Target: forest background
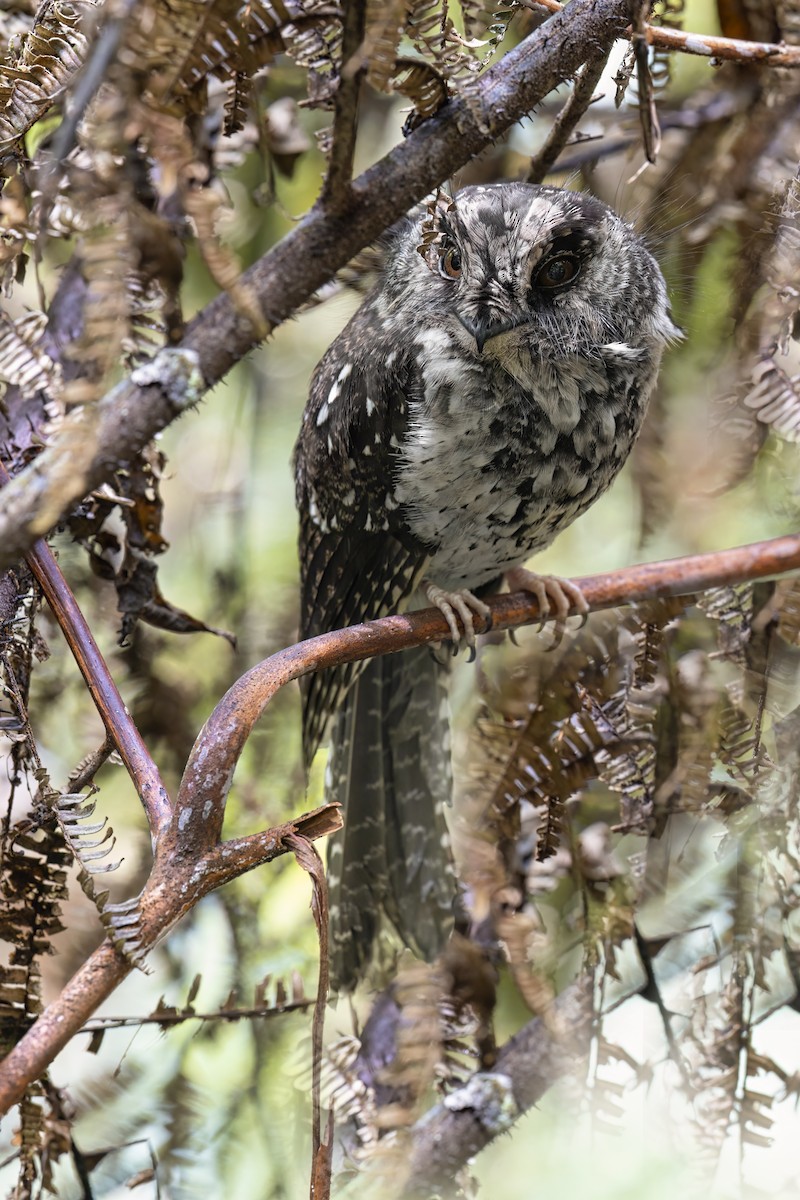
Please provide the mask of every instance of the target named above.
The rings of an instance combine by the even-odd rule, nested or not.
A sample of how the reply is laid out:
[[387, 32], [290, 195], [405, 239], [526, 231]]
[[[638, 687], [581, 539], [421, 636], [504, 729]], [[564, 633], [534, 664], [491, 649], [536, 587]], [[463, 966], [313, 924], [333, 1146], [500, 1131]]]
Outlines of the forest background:
[[[552, 633], [531, 627], [455, 669], [459, 790], [453, 819], [466, 880], [490, 914], [505, 954], [491, 1008], [499, 1047], [521, 1029], [569, 1045], [566, 1057], [548, 1053], [537, 1106], [468, 1166], [466, 1143], [454, 1152], [454, 1187], [504, 1200], [535, 1194], [573, 1196], [796, 1195], [798, 930], [797, 720], [800, 587], [754, 580], [779, 570], [767, 552], [702, 594], [686, 571], [640, 595], [638, 606], [600, 611], [554, 649]], [[561, 17], [552, 5], [345, 5], [228, 5], [72, 4], [2, 5], [5, 301], [0, 332], [3, 461], [12, 474], [28, 468], [43, 444], [69, 446], [70, 423], [162, 344], [180, 344], [184, 325], [223, 289], [259, 343], [258, 286], [240, 278], [316, 203], [346, 219], [354, 79], [360, 82], [356, 177], [407, 137], [452, 138], [447, 104], [473, 105], [506, 57]], [[421, 186], [526, 177], [592, 190], [640, 228], [663, 265], [685, 341], [669, 353], [650, 420], [629, 468], [611, 491], [535, 565], [571, 577], [781, 537], [797, 526], [798, 331], [800, 16], [786, 5], [721, 6], [696, 0], [633, 10], [574, 1], [573, 66], [525, 118], [487, 134], [482, 156]], [[309, 876], [288, 853], [206, 895], [103, 1003], [2, 1127], [0, 1181], [13, 1196], [248, 1196], [252, 1199], [307, 1194], [312, 1139], [312, 1019], [319, 955]], [[297, 640], [296, 523], [290, 460], [312, 368], [358, 304], [370, 264], [363, 257], [253, 351], [244, 333], [232, 369], [124, 473], [111, 473], [51, 511], [59, 567], [76, 597], [170, 795], [175, 795], [202, 722], [243, 671]], [[2, 928], [8, 947], [0, 993], [4, 1047], [9, 1050], [108, 932], [121, 954], [138, 958], [136, 897], [151, 872], [149, 821], [117, 756], [94, 770], [95, 796], [76, 765], [105, 742], [103, 724], [32, 576], [16, 567], [4, 579], [0, 745], [6, 758]], [[425, 1112], [470, 1078], [480, 1053], [480, 1020], [454, 1030], [402, 955], [383, 965], [436, 1025], [434, 1063], [396, 1045], [393, 1103], [358, 1088], [352, 1066], [374, 993], [327, 1011], [323, 1095], [341, 1108], [335, 1167], [339, 1187], [395, 1172]], [[278, 691], [245, 744], [225, 818], [226, 839], [285, 824], [322, 803], [320, 759], [306, 791], [300, 756], [299, 696], [293, 683]], [[77, 276], [89, 283], [75, 327], [54, 337], [54, 298], [68, 296]], [[275, 279], [302, 291], [307, 261], [278, 262]], [[30, 545], [29, 500], [2, 515]], [[361, 55], [339, 88], [342, 32]], [[729, 39], [687, 45], [680, 28]], [[379, 174], [364, 185], [390, 210]], [[709, 581], [726, 577], [721, 560], [708, 560]], [[46, 889], [50, 927], [35, 929]], [[748, 53], [744, 39], [784, 48]]]

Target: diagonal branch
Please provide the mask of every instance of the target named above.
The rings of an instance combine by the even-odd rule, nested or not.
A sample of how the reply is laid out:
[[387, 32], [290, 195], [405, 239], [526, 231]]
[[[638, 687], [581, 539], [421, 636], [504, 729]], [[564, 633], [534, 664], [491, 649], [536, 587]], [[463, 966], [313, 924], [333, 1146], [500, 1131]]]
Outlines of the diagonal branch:
[[[138, 730], [133, 722], [85, 618], [59, 567], [51, 550], [44, 541], [39, 541], [27, 555], [28, 564], [39, 585], [68, 644], [107, 732], [109, 750], [104, 749], [98, 757], [98, 763], [104, 761], [111, 747], [116, 748], [135, 786], [147, 815], [151, 835], [155, 840], [171, 820], [172, 810], [166, 788]], [[9, 479], [5, 466], [0, 461], [0, 486]]]
[[[547, 1019], [535, 1017], [504, 1045], [490, 1074], [474, 1076], [466, 1086], [429, 1111], [410, 1131], [409, 1175], [402, 1192], [402, 1197], [429, 1196], [446, 1185], [470, 1159], [499, 1135], [507, 1132], [516, 1119], [535, 1104], [560, 1079], [575, 1069], [587, 1051], [592, 1022], [592, 977], [588, 973], [575, 981], [557, 998]], [[561, 1028], [567, 1036], [563, 1039], [556, 1036], [555, 1028]]]
[[[339, 269], [424, 196], [496, 140], [587, 60], [587, 46], [608, 48], [623, 31], [629, 19], [627, 0], [571, 0], [568, 10], [556, 14], [482, 75], [480, 87], [452, 100], [352, 184], [352, 204], [346, 214], [336, 214], [323, 200], [277, 245], [244, 273], [241, 283], [257, 297], [270, 330], [288, 318]], [[108, 479], [114, 467], [129, 460], [157, 433], [193, 404], [259, 342], [259, 336], [227, 295], [220, 295], [194, 318], [180, 347], [161, 353], [155, 363], [137, 371], [93, 408], [93, 424], [81, 410], [65, 418], [58, 439], [15, 479], [0, 495], [0, 570], [12, 565], [82, 497]], [[88, 436], [94, 441], [88, 463], [76, 472], [66, 447], [72, 444], [84, 448]]]

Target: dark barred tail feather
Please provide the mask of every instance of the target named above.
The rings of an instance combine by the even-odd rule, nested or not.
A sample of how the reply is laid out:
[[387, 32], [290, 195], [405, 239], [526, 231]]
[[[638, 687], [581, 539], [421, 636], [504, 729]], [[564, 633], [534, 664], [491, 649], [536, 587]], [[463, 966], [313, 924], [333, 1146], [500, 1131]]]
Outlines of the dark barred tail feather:
[[450, 798], [451, 784], [446, 668], [437, 663], [428, 648], [421, 648], [369, 661], [350, 690], [334, 724], [326, 784], [326, 799], [342, 803], [346, 816], [344, 829], [333, 839], [329, 852], [331, 979], [334, 990], [351, 990], [367, 970], [383, 916], [389, 919], [404, 944], [429, 961], [441, 951], [453, 927], [456, 887], [444, 809]]

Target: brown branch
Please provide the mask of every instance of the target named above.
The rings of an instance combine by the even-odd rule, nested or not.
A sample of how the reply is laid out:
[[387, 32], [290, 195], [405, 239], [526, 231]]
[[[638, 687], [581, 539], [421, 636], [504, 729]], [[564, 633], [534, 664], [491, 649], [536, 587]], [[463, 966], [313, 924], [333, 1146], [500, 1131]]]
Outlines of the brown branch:
[[[118, 752], [133, 782], [147, 815], [152, 836], [156, 839], [169, 823], [172, 813], [169, 797], [157, 769], [138, 730], [133, 722], [83, 614], [60, 569], [52, 552], [44, 541], [38, 541], [26, 556], [27, 562], [40, 587], [67, 642], [105, 727], [110, 742]], [[0, 461], [0, 487], [8, 482], [9, 476], [4, 465]]]
[[[166, 855], [172, 852], [170, 842], [179, 826], [181, 841], [199, 855], [218, 841], [224, 815], [224, 795], [220, 795], [218, 775], [230, 779], [248, 736], [274, 694], [290, 681], [323, 668], [449, 639], [447, 622], [436, 608], [404, 615], [397, 615], [321, 635], [276, 653], [244, 674], [220, 701], [201, 732], [190, 755], [176, 801], [176, 819], [163, 845]], [[630, 567], [609, 573], [576, 579], [591, 609], [602, 609], [663, 596], [689, 594], [737, 581], [761, 578], [800, 568], [800, 536], [790, 536], [725, 551]], [[511, 629], [540, 620], [537, 601], [528, 593], [510, 593], [489, 599], [493, 630]], [[478, 632], [485, 628], [476, 620]]]
[[769, 66], [779, 67], [800, 68], [800, 48], [781, 43], [777, 44], [701, 34], [648, 25], [645, 30], [649, 44], [661, 48], [690, 54], [743, 63], [762, 63]]
[[609, 52], [605, 51], [585, 64], [575, 82], [572, 93], [555, 119], [543, 146], [532, 159], [527, 178], [530, 182], [537, 183], [544, 179], [551, 170], [575, 128], [591, 104], [595, 90], [608, 60]]
[[[331, 833], [342, 824], [333, 806], [326, 806], [260, 835], [261, 852], [258, 861], [231, 853], [228, 845], [221, 846], [212, 868], [204, 861], [177, 854], [167, 863], [157, 864], [140, 898], [140, 920], [141, 945], [148, 950], [206, 894], [255, 866], [289, 852], [288, 839], [294, 834], [307, 839]], [[19, 1101], [28, 1085], [42, 1075], [56, 1056], [123, 979], [133, 970], [133, 963], [106, 940], [88, 959], [0, 1065], [0, 1115]]]
[[[238, 759], [255, 722], [278, 689], [301, 674], [448, 638], [448, 624], [436, 608], [412, 614], [391, 617], [322, 635], [283, 650], [251, 669], [222, 698], [198, 737], [186, 767], [171, 824], [158, 843], [153, 871], [141, 897], [141, 949], [149, 950], [202, 896], [248, 870], [286, 852], [291, 834], [311, 841], [341, 826], [341, 817], [335, 806], [326, 806], [274, 829], [225, 843], [219, 841], [227, 796]], [[665, 596], [691, 594], [717, 586], [800, 570], [800, 534], [719, 552], [641, 565], [575, 580], [594, 610]], [[52, 1060], [133, 966], [107, 941], [93, 955], [0, 1066], [0, 1114], [18, 1100], [27, 1085], [42, 1074]], [[538, 621], [537, 602], [527, 593], [514, 593], [490, 599], [493, 629], [507, 629]]]
[[[242, 275], [242, 284], [257, 298], [271, 329], [289, 317], [340, 268], [429, 192], [496, 140], [585, 62], [587, 45], [608, 48], [629, 22], [627, 0], [571, 0], [568, 14], [560, 11], [482, 75], [481, 86], [449, 102], [352, 184], [353, 204], [346, 214], [336, 214], [320, 201], [282, 241]], [[157, 433], [198, 400], [203, 390], [219, 381], [260, 339], [227, 295], [220, 295], [192, 320], [181, 347], [163, 352], [153, 364], [140, 369], [91, 409], [95, 417], [89, 430], [87, 413], [79, 410], [65, 418], [58, 438], [12, 481], [0, 497], [0, 570], [12, 565], [89, 491], [107, 481], [120, 462], [127, 462]], [[85, 448], [87, 435], [93, 439], [91, 452], [78, 471], [73, 468], [69, 445]]]
[[364, 69], [359, 53], [364, 39], [366, 0], [345, 0], [342, 35], [341, 62], [338, 85], [334, 102], [334, 119], [329, 164], [321, 201], [329, 206], [333, 213], [347, 210], [353, 198], [351, 185], [357, 131], [359, 95]]
[[108, 759], [114, 749], [114, 745], [110, 738], [106, 738], [103, 744], [95, 750], [91, 752], [76, 766], [67, 779], [64, 790], [68, 793], [73, 793], [81, 791], [92, 783], [95, 775]]
[[[749, 64], [757, 62], [776, 67], [800, 68], [800, 47], [790, 46], [783, 42], [777, 44], [689, 32], [648, 24], [643, 27], [648, 44], [663, 49], [690, 54]], [[522, 6], [534, 11], [545, 9], [553, 15], [563, 11], [564, 6], [557, 0], [521, 0]], [[631, 29], [627, 28], [621, 35], [630, 38], [634, 36]]]

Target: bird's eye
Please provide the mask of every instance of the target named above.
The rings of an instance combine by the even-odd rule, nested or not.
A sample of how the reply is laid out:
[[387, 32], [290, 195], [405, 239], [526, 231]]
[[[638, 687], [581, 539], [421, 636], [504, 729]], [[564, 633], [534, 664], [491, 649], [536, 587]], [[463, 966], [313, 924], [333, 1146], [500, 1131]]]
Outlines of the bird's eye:
[[539, 288], [550, 289], [560, 288], [574, 281], [580, 271], [582, 261], [574, 254], [561, 253], [551, 257], [545, 260], [534, 274], [532, 282]]
[[460, 251], [452, 245], [447, 247], [445, 251], [439, 260], [439, 272], [442, 277], [453, 280], [459, 278], [461, 274], [462, 263]]

